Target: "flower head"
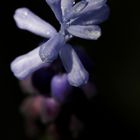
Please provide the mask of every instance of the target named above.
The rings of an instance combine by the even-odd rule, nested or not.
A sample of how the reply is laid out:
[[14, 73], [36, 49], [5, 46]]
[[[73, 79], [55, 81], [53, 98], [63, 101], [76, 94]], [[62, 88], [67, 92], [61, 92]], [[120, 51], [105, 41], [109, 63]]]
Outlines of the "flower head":
[[88, 73], [81, 62], [71, 45], [66, 43], [69, 40], [74, 36], [85, 39], [92, 40], [97, 40], [101, 35], [101, 30], [98, 24], [106, 20], [109, 14], [109, 9], [106, 4], [106, 0], [82, 0], [76, 4], [74, 0], [46, 0], [47, 4], [49, 5], [60, 24], [60, 30], [58, 33], [54, 27], [37, 16], [28, 9], [26, 8], [21, 8], [17, 9], [14, 16], [17, 26], [21, 29], [27, 30], [35, 34], [50, 39], [32, 51], [15, 59], [11, 64], [11, 68], [15, 76], [20, 79], [24, 78], [41, 67], [45, 66], [49, 66], [57, 57], [59, 54], [67, 73], [68, 82], [74, 86], [79, 86], [87, 83], [88, 79]]

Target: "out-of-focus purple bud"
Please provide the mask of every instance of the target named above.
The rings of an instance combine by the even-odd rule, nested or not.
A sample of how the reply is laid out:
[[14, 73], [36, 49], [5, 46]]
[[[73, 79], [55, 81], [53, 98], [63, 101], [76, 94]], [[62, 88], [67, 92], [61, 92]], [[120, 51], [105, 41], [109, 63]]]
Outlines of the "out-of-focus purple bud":
[[100, 27], [95, 25], [87, 26], [76, 25], [72, 25], [67, 29], [69, 33], [75, 36], [86, 39], [91, 40], [97, 40], [101, 35], [101, 31]]
[[69, 95], [72, 89], [72, 88], [69, 84], [67, 80], [67, 74], [60, 74], [56, 75], [52, 78], [51, 83], [51, 89], [52, 97], [58, 101], [58, 102], [63, 103], [68, 95]]
[[21, 108], [21, 113], [28, 119], [33, 119], [31, 120], [38, 118], [40, 116], [41, 110], [41, 106], [43, 99], [43, 97], [41, 96], [36, 96], [34, 97], [29, 97], [24, 100], [22, 104], [20, 110]]
[[82, 15], [74, 20], [71, 24], [74, 25], [88, 25], [99, 24], [106, 20], [107, 20], [108, 17], [110, 12], [109, 7], [105, 4], [104, 6], [96, 10], [94, 10], [88, 13]]
[[[72, 7], [75, 2], [75, 0], [61, 0], [61, 7], [63, 18], [67, 17], [67, 16], [71, 11]], [[63, 20], [65, 20], [64, 18]]]
[[61, 48], [60, 52], [60, 56], [63, 64], [65, 68], [68, 73], [68, 80], [70, 84], [70, 85], [75, 86], [77, 87], [87, 83], [89, 76], [88, 72], [85, 69], [81, 62], [76, 53], [68, 43], [67, 45], [66, 45], [62, 48]]
[[[40, 68], [44, 66], [48, 66], [51, 65], [47, 63], [46, 65], [41, 59], [39, 55], [39, 53], [40, 47], [37, 47], [37, 48], [30, 52], [24, 55], [17, 57], [11, 64], [11, 69], [15, 76], [20, 79], [24, 79], [25, 78], [33, 72]], [[45, 43], [46, 45], [48, 44], [46, 43]]]
[[57, 34], [53, 37], [51, 38], [45, 43], [40, 47], [39, 54], [43, 62], [47, 63], [48, 64], [52, 63], [57, 57], [59, 52], [60, 48], [63, 47], [64, 41], [64, 36], [62, 36], [62, 35], [58, 33], [59, 34]]
[[56, 31], [54, 27], [48, 23], [43, 20], [39, 17], [30, 11], [29, 9], [25, 8], [20, 8], [18, 9], [17, 9], [14, 15], [14, 19], [16, 22], [17, 26], [21, 29], [27, 30], [35, 34], [46, 38], [49, 38], [55, 35], [53, 34], [56, 34]]
[[50, 86], [51, 80], [54, 75], [54, 71], [49, 67], [50, 68], [44, 68], [46, 67], [42, 68], [41, 68], [33, 73], [31, 79], [32, 83], [34, 87], [39, 93], [44, 95], [47, 96], [51, 96], [47, 94], [51, 93], [50, 92]]
[[54, 121], [58, 115], [60, 108], [60, 106], [58, 102], [53, 98], [44, 98], [43, 102], [42, 103], [41, 119], [43, 123], [46, 123]]
[[46, 0], [47, 4], [50, 6], [56, 17], [60, 24], [61, 22], [62, 24], [62, 17], [61, 4], [61, 0]]

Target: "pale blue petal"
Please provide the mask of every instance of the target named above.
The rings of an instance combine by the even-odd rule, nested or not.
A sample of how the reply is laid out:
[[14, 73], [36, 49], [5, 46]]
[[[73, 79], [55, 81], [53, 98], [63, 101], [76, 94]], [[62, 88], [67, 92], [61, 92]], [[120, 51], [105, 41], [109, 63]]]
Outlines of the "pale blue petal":
[[37, 47], [37, 48], [30, 52], [24, 55], [17, 57], [11, 64], [11, 69], [15, 76], [19, 79], [23, 79], [25, 78], [33, 72], [38, 69], [44, 66], [48, 66], [43, 62], [42, 61], [39, 55], [39, 53], [40, 47]]
[[68, 73], [68, 81], [70, 84], [71, 85], [77, 87], [87, 83], [89, 76], [88, 72], [85, 69], [76, 53], [72, 47], [68, 44], [67, 44], [62, 48], [61, 49], [59, 53], [60, 57], [65, 68]]
[[14, 15], [14, 19], [18, 27], [21, 29], [27, 30], [35, 34], [46, 38], [49, 38], [55, 35], [53, 34], [56, 34], [56, 31], [54, 27], [40, 18], [40, 17], [37, 16], [28, 9], [26, 8], [20, 8], [18, 9], [17, 9]]
[[109, 7], [105, 4], [104, 6], [99, 9], [91, 11], [90, 13], [81, 15], [80, 17], [75, 20], [70, 24], [74, 25], [90, 25], [99, 24], [106, 20], [107, 20], [108, 17], [110, 12]]
[[72, 7], [75, 2], [75, 0], [61, 0], [61, 6], [62, 14], [64, 19], [62, 20], [65, 20], [65, 18], [71, 11]]
[[100, 27], [95, 25], [87, 26], [76, 25], [72, 25], [67, 29], [69, 33], [77, 37], [84, 38], [82, 39], [97, 40], [101, 35], [101, 31]]
[[61, 0], [46, 0], [47, 3], [50, 7], [54, 13], [56, 17], [60, 24], [61, 22], [62, 24], [62, 15], [61, 4]]
[[61, 34], [56, 34], [54, 37], [50, 38], [47, 42], [43, 44], [40, 48], [39, 54], [43, 62], [50, 64], [51, 63], [57, 58], [60, 48], [64, 45], [64, 36], [60, 35]]

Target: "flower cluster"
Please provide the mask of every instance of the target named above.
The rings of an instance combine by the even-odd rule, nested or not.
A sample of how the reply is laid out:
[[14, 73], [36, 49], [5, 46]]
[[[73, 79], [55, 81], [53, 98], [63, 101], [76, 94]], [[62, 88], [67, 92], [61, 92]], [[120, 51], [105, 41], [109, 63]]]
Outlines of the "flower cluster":
[[50, 39], [30, 52], [15, 59], [11, 64], [11, 68], [14, 74], [17, 78], [22, 79], [26, 77], [38, 69], [45, 66], [46, 67], [50, 65], [59, 55], [64, 66], [67, 72], [67, 78], [70, 85], [77, 87], [87, 83], [89, 77], [88, 73], [84, 67], [75, 51], [70, 44], [66, 43], [69, 40], [74, 36], [85, 39], [94, 40], [98, 39], [101, 35], [101, 28], [97, 25], [106, 20], [109, 14], [109, 9], [106, 4], [106, 0], [82, 0], [79, 2], [75, 2], [75, 0], [46, 0], [47, 4], [49, 5], [60, 24], [60, 29], [58, 33], [54, 27], [37, 16], [28, 9], [26, 8], [21, 8], [17, 9], [14, 16], [17, 26], [21, 29], [27, 30], [31, 32], [46, 38]]

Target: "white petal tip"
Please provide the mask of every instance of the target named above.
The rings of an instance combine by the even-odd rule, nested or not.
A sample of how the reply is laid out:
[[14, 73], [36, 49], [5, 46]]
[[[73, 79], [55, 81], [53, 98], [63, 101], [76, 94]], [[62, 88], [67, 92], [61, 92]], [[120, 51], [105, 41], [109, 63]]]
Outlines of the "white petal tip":
[[21, 64], [21, 57], [16, 58], [11, 64], [10, 66], [12, 73], [13, 71], [14, 76], [18, 78], [18, 79], [22, 79], [26, 78], [26, 74], [24, 72], [23, 74], [23, 69], [21, 68], [23, 68]]
[[68, 81], [70, 85], [77, 87], [84, 85], [88, 82], [89, 76], [88, 72], [85, 70], [84, 71], [78, 72], [76, 75], [72, 73], [68, 74]]
[[15, 76], [16, 77], [19, 79], [23, 79], [25, 78], [33, 72], [41, 67], [46, 66], [47, 66], [46, 64], [42, 62], [38, 53], [39, 49], [39, 47], [30, 52], [24, 55], [17, 57], [11, 64], [11, 69]]
[[56, 35], [56, 31], [54, 27], [39, 17], [31, 11], [29, 9], [25, 8], [20, 8], [16, 10], [14, 15], [13, 17], [16, 23], [17, 27], [19, 27], [21, 29], [29, 31], [35, 34], [46, 38], [48, 38], [52, 37], [55, 33]]
[[28, 19], [30, 13], [29, 9], [25, 8], [20, 8], [16, 10], [14, 16], [13, 17], [17, 25], [20, 29], [24, 29], [26, 27], [25, 24], [26, 26], [25, 22], [27, 18]]

